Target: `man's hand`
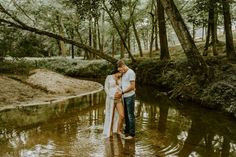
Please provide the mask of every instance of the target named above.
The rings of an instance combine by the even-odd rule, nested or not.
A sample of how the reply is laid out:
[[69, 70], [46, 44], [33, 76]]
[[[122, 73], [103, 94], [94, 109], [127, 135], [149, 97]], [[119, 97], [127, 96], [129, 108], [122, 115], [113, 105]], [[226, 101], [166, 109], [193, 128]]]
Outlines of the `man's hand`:
[[115, 95], [115, 99], [120, 99], [122, 95], [122, 92], [116, 92]]

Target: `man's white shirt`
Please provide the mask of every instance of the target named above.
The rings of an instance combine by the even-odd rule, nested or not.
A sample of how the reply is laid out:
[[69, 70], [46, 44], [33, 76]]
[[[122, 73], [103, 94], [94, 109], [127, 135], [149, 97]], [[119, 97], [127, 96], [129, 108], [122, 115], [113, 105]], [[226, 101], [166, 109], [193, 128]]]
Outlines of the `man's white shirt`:
[[[122, 88], [122, 91], [125, 91], [129, 86], [131, 81], [135, 81], [136, 77], [135, 73], [132, 69], [128, 69], [128, 71], [122, 75], [122, 80], [121, 84]], [[129, 97], [135, 94], [135, 92], [136, 91], [132, 90], [128, 92], [123, 95], [125, 97]]]

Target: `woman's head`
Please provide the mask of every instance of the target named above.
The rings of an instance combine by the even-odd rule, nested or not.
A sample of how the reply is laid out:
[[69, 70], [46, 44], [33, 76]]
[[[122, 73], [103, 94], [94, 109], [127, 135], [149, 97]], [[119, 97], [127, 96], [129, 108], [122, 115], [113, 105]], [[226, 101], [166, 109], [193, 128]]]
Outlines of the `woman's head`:
[[121, 77], [122, 73], [119, 71], [117, 67], [114, 67], [113, 72], [112, 70], [111, 74], [116, 76], [118, 77]]

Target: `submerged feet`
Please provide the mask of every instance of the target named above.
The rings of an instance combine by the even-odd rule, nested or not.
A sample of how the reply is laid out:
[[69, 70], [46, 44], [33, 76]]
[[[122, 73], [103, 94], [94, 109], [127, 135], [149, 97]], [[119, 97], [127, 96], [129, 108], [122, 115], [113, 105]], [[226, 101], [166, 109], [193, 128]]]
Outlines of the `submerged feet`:
[[128, 136], [123, 139], [130, 140], [135, 138], [132, 136]]

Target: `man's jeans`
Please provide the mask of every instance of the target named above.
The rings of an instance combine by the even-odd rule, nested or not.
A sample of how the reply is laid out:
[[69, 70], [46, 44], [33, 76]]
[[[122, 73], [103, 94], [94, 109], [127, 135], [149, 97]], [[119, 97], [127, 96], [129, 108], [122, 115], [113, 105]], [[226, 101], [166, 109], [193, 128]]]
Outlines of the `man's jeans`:
[[124, 100], [124, 105], [125, 117], [125, 121], [126, 125], [125, 128], [125, 133], [130, 135], [134, 137], [135, 135], [135, 117], [134, 113], [135, 103], [135, 94], [129, 97], [125, 97]]

